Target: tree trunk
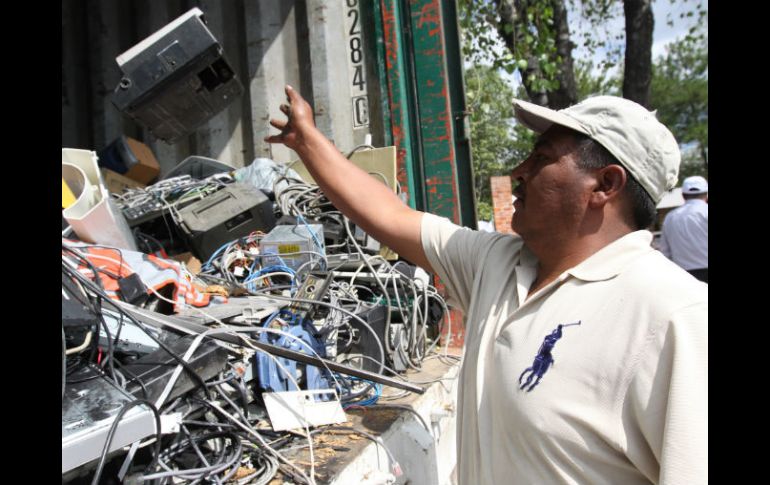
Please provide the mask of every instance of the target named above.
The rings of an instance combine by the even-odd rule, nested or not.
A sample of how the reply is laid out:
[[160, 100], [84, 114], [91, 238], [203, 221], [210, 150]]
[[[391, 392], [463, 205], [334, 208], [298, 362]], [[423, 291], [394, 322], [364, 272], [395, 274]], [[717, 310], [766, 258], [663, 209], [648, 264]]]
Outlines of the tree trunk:
[[624, 0], [624, 9], [626, 24], [626, 45], [623, 90], [623, 97], [636, 102], [649, 109], [650, 99], [650, 87], [652, 75], [651, 67], [652, 63], [652, 36], [654, 28], [654, 19], [650, 0]]
[[[505, 43], [510, 52], [514, 53], [516, 44], [525, 45], [525, 37], [528, 27], [526, 15], [527, 0], [495, 0], [501, 21], [497, 26], [498, 33]], [[544, 91], [535, 90], [531, 81], [541, 75], [537, 58], [527, 53], [527, 68], [520, 71], [523, 85], [531, 102], [543, 106], [548, 105], [548, 94]], [[509, 25], [513, 28], [506, 31], [505, 25]]]
[[[577, 101], [576, 83], [574, 77], [572, 51], [573, 45], [570, 39], [566, 7], [563, 0], [550, 0], [554, 11], [554, 24], [556, 28], [556, 39], [557, 53], [562, 59], [556, 78], [561, 86], [554, 91], [548, 92], [534, 89], [532, 80], [542, 76], [536, 56], [530, 53], [526, 54], [527, 68], [520, 71], [523, 85], [531, 102], [543, 106], [559, 109], [572, 105]], [[516, 45], [525, 45], [525, 36], [529, 28], [526, 12], [529, 2], [525, 0], [495, 0], [501, 21], [496, 25], [499, 34], [512, 54]], [[505, 25], [514, 27], [506, 30]]]
[[556, 41], [557, 55], [561, 57], [561, 61], [556, 79], [559, 81], [559, 88], [548, 94], [548, 106], [553, 109], [562, 109], [577, 103], [577, 91], [575, 78], [573, 68], [573, 63], [572, 50], [574, 46], [570, 38], [566, 7], [565, 9], [564, 0], [551, 0], [551, 4], [554, 12], [554, 25], [556, 28]]

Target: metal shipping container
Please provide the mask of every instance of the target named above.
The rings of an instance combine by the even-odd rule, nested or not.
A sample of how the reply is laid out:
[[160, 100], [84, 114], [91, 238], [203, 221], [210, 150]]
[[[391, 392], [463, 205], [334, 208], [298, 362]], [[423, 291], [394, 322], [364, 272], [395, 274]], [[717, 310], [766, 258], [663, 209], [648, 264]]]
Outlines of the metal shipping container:
[[[191, 154], [214, 158], [240, 168], [260, 156], [286, 163], [297, 157], [286, 147], [266, 144], [262, 139], [271, 132], [269, 118], [283, 116], [277, 108], [285, 100], [283, 85], [292, 84], [314, 107], [317, 127], [345, 154], [366, 141], [369, 133], [374, 146], [396, 145], [398, 178], [409, 206], [451, 218], [455, 222], [476, 228], [471, 165], [456, 6], [453, 0], [90, 0], [62, 0], [62, 147], [100, 150], [121, 134], [137, 138], [152, 147], [164, 173]], [[194, 6], [202, 10], [209, 29], [218, 40], [244, 88], [244, 94], [191, 135], [169, 146], [116, 110], [109, 99], [122, 76], [114, 58]]]

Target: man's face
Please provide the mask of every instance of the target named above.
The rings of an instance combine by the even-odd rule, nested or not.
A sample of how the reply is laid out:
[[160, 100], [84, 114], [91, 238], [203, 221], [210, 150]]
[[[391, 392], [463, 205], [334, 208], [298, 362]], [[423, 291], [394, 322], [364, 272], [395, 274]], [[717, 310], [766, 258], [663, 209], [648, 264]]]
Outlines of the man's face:
[[517, 183], [513, 192], [516, 198], [511, 226], [513, 230], [527, 240], [538, 238], [559, 238], [575, 232], [585, 212], [587, 200], [591, 192], [593, 179], [589, 172], [584, 171], [576, 166], [578, 141], [571, 130], [555, 125], [539, 137], [534, 149], [527, 159], [514, 169], [511, 173], [512, 180]]

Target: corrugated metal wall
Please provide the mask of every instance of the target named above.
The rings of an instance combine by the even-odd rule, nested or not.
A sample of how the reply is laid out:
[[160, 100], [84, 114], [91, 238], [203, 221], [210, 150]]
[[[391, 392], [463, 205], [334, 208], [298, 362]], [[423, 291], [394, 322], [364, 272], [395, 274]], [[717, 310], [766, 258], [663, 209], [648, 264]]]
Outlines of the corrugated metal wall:
[[[62, 147], [99, 150], [124, 133], [147, 143], [156, 155], [164, 173], [190, 155], [210, 156], [240, 168], [260, 156], [283, 162], [292, 161], [297, 155], [281, 145], [267, 145], [262, 139], [272, 131], [268, 119], [283, 117], [278, 108], [285, 99], [284, 84], [292, 84], [314, 107], [316, 125], [345, 153], [362, 144], [370, 132], [374, 146], [396, 145], [398, 177], [409, 206], [450, 218], [458, 223], [475, 228], [475, 208], [456, 12], [453, 0], [62, 0]], [[244, 87], [243, 95], [187, 138], [169, 146], [116, 110], [110, 98], [122, 75], [114, 58], [194, 6], [199, 8]]]
[[[286, 163], [296, 156], [283, 146], [269, 145], [262, 140], [270, 132], [269, 117], [282, 117], [277, 107], [286, 99], [282, 88], [287, 83], [299, 89], [315, 108], [316, 124], [343, 152], [363, 143], [366, 134], [372, 132], [375, 145], [384, 145], [379, 81], [377, 71], [365, 54], [374, 41], [372, 19], [360, 16], [356, 0], [289, 0], [62, 0], [62, 147], [99, 150], [124, 133], [150, 145], [165, 172], [191, 154], [219, 159], [238, 167], [248, 164], [256, 157], [268, 157]], [[159, 140], [116, 110], [109, 98], [122, 75], [114, 58], [192, 7], [200, 7], [209, 28], [223, 47], [225, 55], [244, 87], [243, 95], [187, 138], [171, 145]], [[358, 83], [352, 83], [357, 64], [363, 67]]]

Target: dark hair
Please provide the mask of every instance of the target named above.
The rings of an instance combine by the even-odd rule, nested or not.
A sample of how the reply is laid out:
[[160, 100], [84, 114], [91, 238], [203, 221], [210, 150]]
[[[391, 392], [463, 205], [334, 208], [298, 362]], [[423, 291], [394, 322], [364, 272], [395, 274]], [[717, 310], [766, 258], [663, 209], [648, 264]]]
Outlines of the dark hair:
[[[632, 204], [633, 220], [637, 230], [644, 229], [650, 226], [656, 218], [656, 205], [652, 198], [624, 166], [627, 174], [627, 181], [624, 192]], [[576, 133], [579, 145], [578, 149], [579, 157], [577, 161], [578, 167], [585, 170], [603, 168], [610, 165], [618, 165], [623, 166], [606, 148], [588, 136]]]

